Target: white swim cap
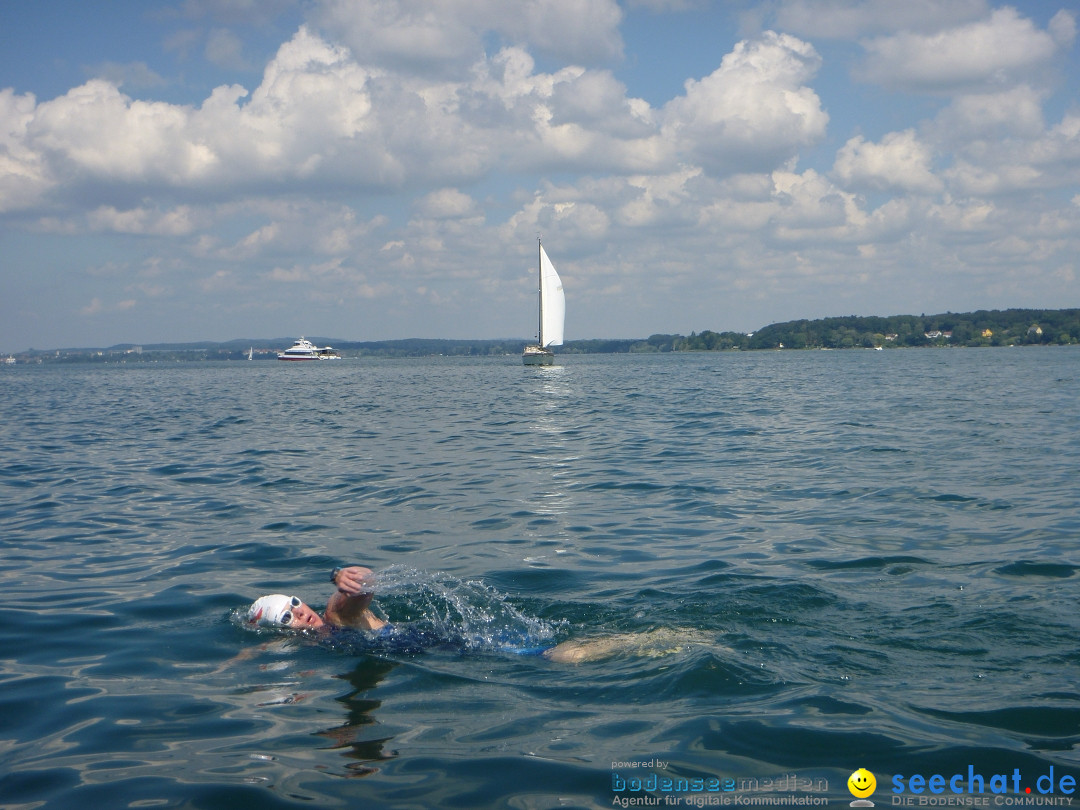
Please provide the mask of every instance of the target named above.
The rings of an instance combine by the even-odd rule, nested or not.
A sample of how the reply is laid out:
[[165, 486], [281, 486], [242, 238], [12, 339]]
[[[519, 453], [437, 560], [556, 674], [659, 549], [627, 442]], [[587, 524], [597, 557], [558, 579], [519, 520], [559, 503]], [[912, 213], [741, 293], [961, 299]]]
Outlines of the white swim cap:
[[267, 626], [288, 626], [292, 619], [292, 610], [302, 604], [301, 599], [281, 594], [271, 594], [259, 598], [250, 607], [247, 614], [249, 622]]

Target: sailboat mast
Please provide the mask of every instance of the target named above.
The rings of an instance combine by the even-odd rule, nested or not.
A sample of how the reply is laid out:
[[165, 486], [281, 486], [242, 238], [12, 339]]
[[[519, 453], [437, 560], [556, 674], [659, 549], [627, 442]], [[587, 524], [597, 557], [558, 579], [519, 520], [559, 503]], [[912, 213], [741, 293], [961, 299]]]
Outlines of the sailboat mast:
[[543, 338], [543, 294], [542, 263], [541, 254], [542, 246], [540, 237], [538, 237], [538, 280], [539, 284], [538, 291], [538, 344], [541, 349], [544, 347]]

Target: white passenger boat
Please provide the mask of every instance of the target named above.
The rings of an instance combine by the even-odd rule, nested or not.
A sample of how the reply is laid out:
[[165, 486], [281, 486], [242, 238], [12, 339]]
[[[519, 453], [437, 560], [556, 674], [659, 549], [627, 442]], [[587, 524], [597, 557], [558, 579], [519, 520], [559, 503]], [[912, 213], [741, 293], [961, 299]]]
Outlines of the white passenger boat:
[[290, 348], [278, 353], [278, 359], [288, 361], [317, 360], [340, 359], [340, 354], [330, 346], [318, 347], [303, 337], [299, 337]]

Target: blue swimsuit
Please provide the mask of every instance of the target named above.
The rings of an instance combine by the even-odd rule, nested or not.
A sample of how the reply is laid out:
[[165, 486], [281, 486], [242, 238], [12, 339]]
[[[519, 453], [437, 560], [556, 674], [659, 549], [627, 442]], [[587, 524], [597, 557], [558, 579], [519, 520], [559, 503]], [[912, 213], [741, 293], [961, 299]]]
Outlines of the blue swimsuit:
[[537, 645], [528, 643], [528, 639], [512, 633], [505, 633], [491, 640], [483, 639], [472, 645], [467, 638], [453, 639], [408, 624], [400, 626], [388, 623], [372, 634], [345, 628], [336, 630], [335, 635], [347, 633], [350, 642], [359, 642], [371, 652], [398, 653], [415, 653], [438, 647], [496, 651], [524, 656], [538, 656], [553, 648], [552, 644]]

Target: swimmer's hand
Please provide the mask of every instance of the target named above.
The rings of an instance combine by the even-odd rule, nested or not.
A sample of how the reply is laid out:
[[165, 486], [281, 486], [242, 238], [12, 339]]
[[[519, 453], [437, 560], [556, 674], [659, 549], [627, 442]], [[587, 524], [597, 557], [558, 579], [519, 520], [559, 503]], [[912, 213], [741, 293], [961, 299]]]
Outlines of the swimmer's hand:
[[372, 596], [374, 591], [375, 579], [374, 572], [365, 567], [357, 566], [351, 566], [337, 570], [333, 581], [339, 592], [348, 597], [355, 597], [363, 595]]
[[387, 624], [368, 610], [374, 595], [375, 575], [370, 569], [360, 566], [349, 566], [336, 571], [333, 576], [333, 581], [337, 589], [328, 602], [324, 615], [326, 622], [332, 625], [343, 627], [351, 627], [366, 630], [377, 630]]

